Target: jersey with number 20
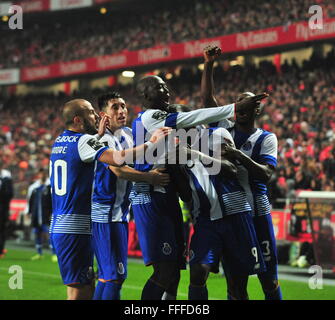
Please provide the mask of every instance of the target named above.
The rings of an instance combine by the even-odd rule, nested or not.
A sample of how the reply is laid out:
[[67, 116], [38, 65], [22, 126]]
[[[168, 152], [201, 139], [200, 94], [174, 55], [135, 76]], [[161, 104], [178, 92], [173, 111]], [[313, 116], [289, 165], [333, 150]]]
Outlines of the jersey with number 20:
[[66, 129], [56, 140], [52, 148], [50, 163], [50, 180], [52, 191], [52, 206], [53, 210], [50, 228], [50, 233], [90, 234], [91, 234], [91, 222], [90, 220], [91, 210], [92, 187], [96, 165], [96, 161], [108, 147], [98, 141], [95, 136], [75, 132]]

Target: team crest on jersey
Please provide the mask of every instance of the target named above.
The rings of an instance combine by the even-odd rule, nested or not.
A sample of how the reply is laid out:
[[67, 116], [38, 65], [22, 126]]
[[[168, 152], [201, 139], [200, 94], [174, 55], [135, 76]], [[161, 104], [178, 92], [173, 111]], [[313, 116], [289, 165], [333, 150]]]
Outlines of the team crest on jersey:
[[117, 272], [121, 275], [123, 275], [125, 273], [125, 269], [123, 263], [121, 262], [119, 263], [118, 264], [118, 271]]
[[252, 146], [250, 141], [248, 141], [242, 146], [243, 150], [248, 151], [250, 150]]
[[158, 120], [163, 120], [167, 118], [168, 114], [167, 112], [163, 111], [159, 111], [155, 112], [152, 116], [153, 119]]
[[97, 151], [103, 147], [104, 147], [104, 145], [94, 138], [93, 138], [87, 141], [87, 143], [88, 145], [96, 151]]
[[164, 243], [163, 246], [162, 250], [163, 254], [168, 255], [170, 255], [172, 253], [172, 249], [170, 245], [168, 244], [170, 243]]

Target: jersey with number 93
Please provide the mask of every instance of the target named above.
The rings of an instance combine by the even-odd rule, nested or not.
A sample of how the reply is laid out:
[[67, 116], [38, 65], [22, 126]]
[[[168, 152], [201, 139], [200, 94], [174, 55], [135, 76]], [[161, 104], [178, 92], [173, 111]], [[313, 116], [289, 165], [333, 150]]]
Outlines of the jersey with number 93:
[[92, 187], [96, 161], [108, 147], [102, 144], [92, 135], [78, 133], [66, 129], [56, 140], [52, 148], [50, 163], [50, 180], [52, 191], [52, 206], [53, 210], [52, 219], [50, 227], [50, 233], [91, 234], [91, 226], [90, 219], [91, 209]]

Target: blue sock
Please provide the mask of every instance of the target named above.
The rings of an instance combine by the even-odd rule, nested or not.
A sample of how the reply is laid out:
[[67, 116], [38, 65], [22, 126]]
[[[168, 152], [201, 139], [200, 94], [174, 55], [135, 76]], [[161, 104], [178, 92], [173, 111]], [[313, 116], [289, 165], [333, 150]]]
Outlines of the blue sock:
[[264, 292], [265, 296], [265, 300], [282, 300], [282, 294], [281, 289], [279, 285], [279, 283], [277, 287], [277, 288], [273, 290], [268, 292]]
[[35, 237], [35, 247], [36, 249], [38, 254], [42, 255], [42, 239], [41, 235], [37, 233]]
[[163, 287], [159, 286], [149, 279], [146, 283], [142, 291], [141, 300], [161, 300], [164, 292], [165, 292], [165, 289]]
[[[274, 281], [278, 281], [278, 277], [277, 266], [276, 264], [275, 266], [269, 267], [267, 271], [263, 273], [258, 274], [258, 277], [264, 289], [265, 286], [262, 284], [267, 283], [270, 284], [274, 282]], [[269, 291], [263, 290], [265, 296], [265, 300], [282, 300], [282, 294], [280, 286], [279, 287], [279, 283], [275, 289]]]
[[102, 300], [120, 300], [120, 293], [122, 285], [111, 281], [107, 281], [105, 284], [101, 299]]
[[99, 280], [96, 286], [93, 298], [93, 300], [102, 300], [102, 294], [104, 290], [105, 286], [105, 283], [100, 281]]
[[189, 285], [188, 298], [188, 300], [208, 300], [208, 292], [207, 287], [206, 285], [201, 287], [199, 286], [195, 286]]

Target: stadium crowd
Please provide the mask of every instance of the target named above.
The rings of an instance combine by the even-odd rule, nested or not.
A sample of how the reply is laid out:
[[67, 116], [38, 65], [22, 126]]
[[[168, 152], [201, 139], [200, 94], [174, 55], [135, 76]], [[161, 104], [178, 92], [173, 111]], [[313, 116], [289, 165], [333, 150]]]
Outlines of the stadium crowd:
[[[253, 65], [235, 66], [226, 70], [221, 63], [215, 70], [216, 95], [221, 105], [234, 101], [239, 92], [250, 91], [259, 93], [265, 91], [270, 93], [259, 121], [259, 126], [274, 132], [278, 136], [279, 145], [278, 166], [276, 174], [271, 183], [272, 200], [289, 196], [296, 190], [302, 189], [335, 191], [335, 86], [335, 52], [331, 51], [326, 58], [313, 57], [300, 68], [294, 61], [290, 64], [284, 63], [279, 71], [271, 62], [263, 62], [257, 67]], [[15, 184], [15, 198], [25, 197], [25, 191], [34, 173], [40, 168], [48, 168], [51, 145], [54, 139], [63, 129], [60, 116], [61, 104], [73, 98], [62, 94], [56, 95], [40, 94], [28, 96], [14, 96], [0, 102], [0, 142], [1, 146], [0, 154], [4, 167], [12, 172]], [[193, 108], [201, 108], [200, 90], [199, 90], [201, 71], [195, 66], [182, 69], [179, 75], [166, 81], [171, 89], [173, 103], [188, 104]], [[133, 86], [117, 86], [112, 88], [119, 91], [127, 99], [129, 112], [129, 126], [140, 110]], [[74, 92], [72, 97], [84, 97], [96, 105], [96, 97], [103, 89], [96, 89], [90, 92]]]
[[[246, 90], [256, 92], [266, 91], [270, 93], [259, 121], [260, 126], [273, 132], [277, 135], [279, 143], [279, 165], [271, 187], [274, 199], [292, 195], [292, 190], [302, 189], [321, 190], [335, 190], [334, 180], [335, 176], [335, 94], [334, 90], [335, 76], [334, 50], [324, 59], [313, 57], [300, 67], [294, 62], [290, 64], [284, 63], [279, 71], [271, 62], [262, 62], [258, 67], [251, 65], [231, 67], [226, 71], [221, 64], [215, 69], [216, 93], [221, 105], [234, 101], [238, 93]], [[72, 98], [62, 94], [56, 95], [41, 94], [28, 96], [13, 96], [1, 102], [0, 121], [0, 143], [5, 146], [0, 150], [0, 155], [5, 167], [13, 173], [16, 187], [15, 197], [25, 197], [24, 193], [33, 173], [40, 168], [46, 168], [49, 162], [50, 148], [54, 138], [62, 131], [60, 112], [62, 103]], [[171, 89], [175, 103], [184, 103], [196, 108], [201, 106], [199, 85], [200, 81], [200, 71], [195, 67], [182, 69], [180, 74], [167, 81]], [[130, 124], [140, 110], [139, 104], [131, 86], [118, 86], [117, 88], [128, 100]], [[84, 97], [96, 104], [96, 97], [101, 88], [90, 92], [74, 92], [72, 97]]]
[[25, 28], [24, 32], [9, 30], [0, 30], [0, 68], [7, 68], [44, 65], [59, 61], [63, 62], [97, 56], [111, 54], [126, 50], [132, 51], [155, 46], [213, 37], [233, 33], [282, 25], [286, 27], [295, 21], [307, 20], [311, 16], [308, 12], [310, 5], [321, 4], [323, 11], [323, 17], [335, 17], [335, 6], [333, 0], [299, 0], [267, 1], [261, 0], [250, 2], [239, 0], [209, 0], [205, 1], [195, 0], [179, 3], [171, 2], [170, 7], [161, 6], [153, 12], [149, 10], [139, 15], [135, 12], [119, 13], [115, 16], [105, 15], [92, 16], [86, 21], [75, 15], [71, 15], [71, 28], [66, 20], [51, 24], [47, 22], [31, 22], [32, 26]]

